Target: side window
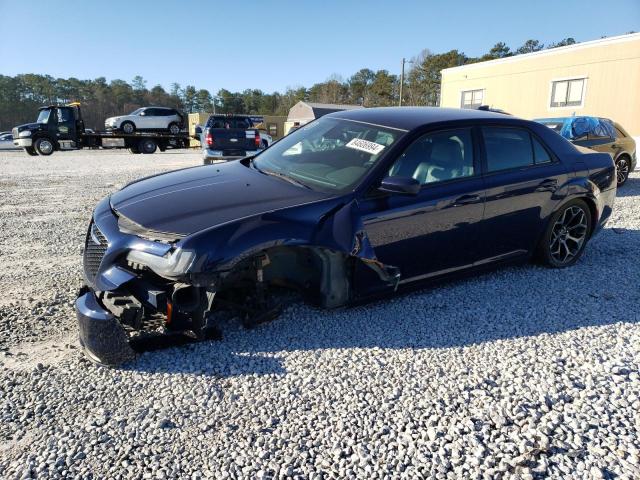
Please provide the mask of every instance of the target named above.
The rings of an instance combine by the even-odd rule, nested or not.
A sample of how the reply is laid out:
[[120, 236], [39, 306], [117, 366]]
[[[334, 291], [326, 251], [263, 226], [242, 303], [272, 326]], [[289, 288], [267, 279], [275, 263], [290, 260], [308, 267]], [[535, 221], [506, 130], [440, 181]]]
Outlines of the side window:
[[389, 176], [398, 176], [411, 177], [419, 181], [421, 185], [461, 178], [474, 176], [473, 146], [471, 133], [471, 129], [458, 129], [426, 134], [412, 143], [396, 161], [389, 171]]
[[493, 172], [529, 166], [534, 164], [533, 148], [529, 132], [516, 128], [492, 127], [482, 127], [482, 131], [486, 152], [487, 168], [488, 172]]
[[56, 108], [58, 124], [59, 123], [65, 123], [73, 121], [73, 113], [70, 109], [66, 108]]
[[546, 148], [535, 138], [532, 137], [533, 144], [534, 158], [535, 164], [542, 164], [551, 162], [552, 160], [550, 155]]

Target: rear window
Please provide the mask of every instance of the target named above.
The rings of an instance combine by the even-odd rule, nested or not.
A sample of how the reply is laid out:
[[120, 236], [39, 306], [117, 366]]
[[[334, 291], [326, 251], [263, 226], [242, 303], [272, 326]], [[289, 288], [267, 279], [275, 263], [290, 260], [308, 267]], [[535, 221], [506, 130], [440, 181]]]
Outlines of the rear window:
[[252, 128], [250, 123], [248, 119], [243, 118], [223, 117], [210, 117], [207, 122], [206, 127], [209, 128], [220, 128], [231, 129], [235, 128], [242, 129], [247, 129]]

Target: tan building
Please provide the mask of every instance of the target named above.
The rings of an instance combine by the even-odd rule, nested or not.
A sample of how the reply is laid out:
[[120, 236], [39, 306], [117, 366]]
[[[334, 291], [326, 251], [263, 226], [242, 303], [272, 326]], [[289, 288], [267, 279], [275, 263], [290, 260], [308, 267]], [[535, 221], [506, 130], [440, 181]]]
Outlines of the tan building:
[[290, 109], [287, 119], [284, 125], [285, 134], [288, 134], [291, 128], [301, 126], [324, 115], [338, 111], [365, 108], [359, 105], [331, 104], [314, 103], [310, 102], [300, 101]]
[[576, 115], [588, 115], [606, 117], [618, 122], [638, 141], [640, 137], [640, 32], [500, 59], [446, 69], [442, 70], [441, 107], [476, 108], [482, 104], [501, 109], [523, 118], [558, 117]]

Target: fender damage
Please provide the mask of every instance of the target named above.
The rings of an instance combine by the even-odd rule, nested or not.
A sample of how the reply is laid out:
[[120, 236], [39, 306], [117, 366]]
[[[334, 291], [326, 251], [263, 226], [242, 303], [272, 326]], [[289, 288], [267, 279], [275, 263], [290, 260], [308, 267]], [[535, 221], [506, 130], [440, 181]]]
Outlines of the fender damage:
[[[99, 364], [115, 365], [131, 360], [150, 337], [177, 335], [192, 341], [218, 337], [216, 324], [220, 314], [240, 317], [247, 327], [275, 318], [280, 310], [274, 290], [298, 290], [308, 302], [326, 308], [334, 308], [348, 304], [354, 297], [353, 274], [357, 261], [373, 270], [384, 285], [397, 286], [400, 274], [397, 268], [379, 263], [363, 227], [356, 200], [338, 203], [322, 200], [305, 205], [270, 211], [213, 227], [185, 237], [145, 229], [112, 208], [107, 198], [97, 206], [87, 235], [85, 251], [85, 278], [87, 285], [80, 292], [76, 305], [81, 344], [90, 359]], [[179, 249], [197, 253], [189, 272], [174, 278], [163, 277], [147, 267], [131, 261], [128, 254], [131, 248], [166, 256]], [[97, 250], [103, 255], [96, 270], [91, 254]]]

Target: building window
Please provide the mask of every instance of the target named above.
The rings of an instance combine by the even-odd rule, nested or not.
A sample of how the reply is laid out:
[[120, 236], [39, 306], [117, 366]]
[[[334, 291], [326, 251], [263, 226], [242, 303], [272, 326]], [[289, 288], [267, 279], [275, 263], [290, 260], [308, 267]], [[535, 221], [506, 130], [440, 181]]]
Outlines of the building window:
[[273, 137], [276, 136], [277, 136], [277, 124], [273, 123], [269, 123], [268, 126], [268, 134]]
[[553, 81], [552, 84], [551, 100], [550, 107], [556, 107], [581, 106], [583, 103], [583, 98], [585, 81], [584, 77], [577, 79], [573, 79], [557, 81]]
[[461, 96], [461, 108], [473, 109], [477, 108], [483, 104], [483, 97], [484, 89], [477, 89], [475, 90], [462, 91]]

